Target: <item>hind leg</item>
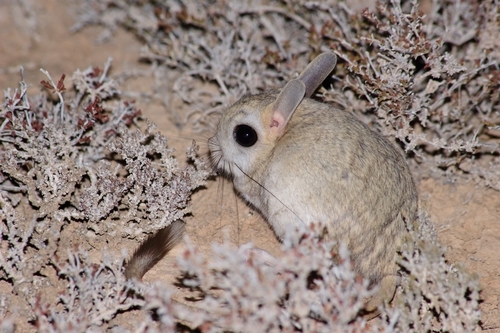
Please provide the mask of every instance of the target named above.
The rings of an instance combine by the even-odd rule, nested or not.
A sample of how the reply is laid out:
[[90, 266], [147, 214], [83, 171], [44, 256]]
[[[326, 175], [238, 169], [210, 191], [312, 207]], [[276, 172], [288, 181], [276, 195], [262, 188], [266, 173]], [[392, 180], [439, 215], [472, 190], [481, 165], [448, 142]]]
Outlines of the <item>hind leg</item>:
[[378, 306], [384, 303], [390, 303], [394, 297], [396, 289], [400, 282], [400, 277], [396, 275], [388, 275], [383, 278], [379, 284], [379, 288], [378, 292], [369, 299], [365, 304], [365, 308], [366, 314], [364, 315], [365, 319], [369, 320], [379, 315]]

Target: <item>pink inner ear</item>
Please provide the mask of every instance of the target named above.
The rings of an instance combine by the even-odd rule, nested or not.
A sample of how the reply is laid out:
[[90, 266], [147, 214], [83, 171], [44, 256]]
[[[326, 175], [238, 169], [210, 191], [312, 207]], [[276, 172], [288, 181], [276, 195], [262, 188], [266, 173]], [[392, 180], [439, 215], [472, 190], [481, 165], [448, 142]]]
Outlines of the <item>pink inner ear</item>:
[[283, 127], [285, 119], [284, 118], [282, 114], [277, 110], [275, 110], [272, 116], [270, 127], [276, 127], [279, 129]]

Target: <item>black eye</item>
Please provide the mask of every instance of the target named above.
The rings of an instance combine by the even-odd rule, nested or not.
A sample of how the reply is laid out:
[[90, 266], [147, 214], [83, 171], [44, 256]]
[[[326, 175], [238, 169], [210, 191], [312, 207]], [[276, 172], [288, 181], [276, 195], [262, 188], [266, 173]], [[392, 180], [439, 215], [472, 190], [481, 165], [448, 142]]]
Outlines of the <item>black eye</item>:
[[243, 124], [244, 125], [239, 125], [234, 128], [233, 135], [234, 138], [238, 144], [244, 147], [248, 147], [252, 146], [257, 142], [258, 138], [256, 131], [251, 127], [247, 125]]

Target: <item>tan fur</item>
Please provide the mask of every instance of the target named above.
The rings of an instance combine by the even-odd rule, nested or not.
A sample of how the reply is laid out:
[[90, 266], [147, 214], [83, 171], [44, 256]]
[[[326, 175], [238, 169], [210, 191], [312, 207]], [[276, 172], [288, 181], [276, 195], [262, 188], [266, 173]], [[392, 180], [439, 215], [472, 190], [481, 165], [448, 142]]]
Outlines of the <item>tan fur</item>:
[[[417, 202], [417, 193], [408, 167], [400, 153], [386, 138], [375, 132], [348, 112], [339, 110], [329, 105], [304, 97], [296, 109], [283, 111], [293, 113], [278, 136], [272, 130], [273, 119], [284, 119], [273, 115], [277, 112], [274, 102], [279, 99], [277, 91], [243, 98], [224, 112], [220, 120], [216, 135], [209, 140], [212, 161], [219, 168], [232, 176], [235, 189], [265, 217], [280, 239], [300, 224], [323, 223], [327, 226], [328, 236], [339, 244], [343, 242], [348, 246], [355, 271], [370, 280], [373, 286], [380, 285], [382, 290], [367, 305], [367, 311], [373, 311], [383, 301], [389, 302], [393, 297], [397, 282], [396, 256], [405, 238], [406, 228], [404, 223], [412, 223], [416, 220]], [[233, 133], [238, 124], [250, 125], [257, 132], [258, 140], [252, 147], [243, 147], [236, 142]]]

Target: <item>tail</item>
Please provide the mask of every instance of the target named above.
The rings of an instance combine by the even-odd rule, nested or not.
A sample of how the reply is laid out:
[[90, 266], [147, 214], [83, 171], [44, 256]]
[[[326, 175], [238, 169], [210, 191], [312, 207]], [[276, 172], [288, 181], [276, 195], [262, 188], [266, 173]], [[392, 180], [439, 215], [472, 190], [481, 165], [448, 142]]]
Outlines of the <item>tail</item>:
[[185, 223], [180, 220], [176, 220], [168, 226], [161, 229], [156, 233], [146, 239], [134, 253], [130, 260], [125, 264], [125, 276], [127, 280], [134, 279], [141, 280], [145, 273], [151, 269], [155, 265], [181, 240], [185, 227]]

